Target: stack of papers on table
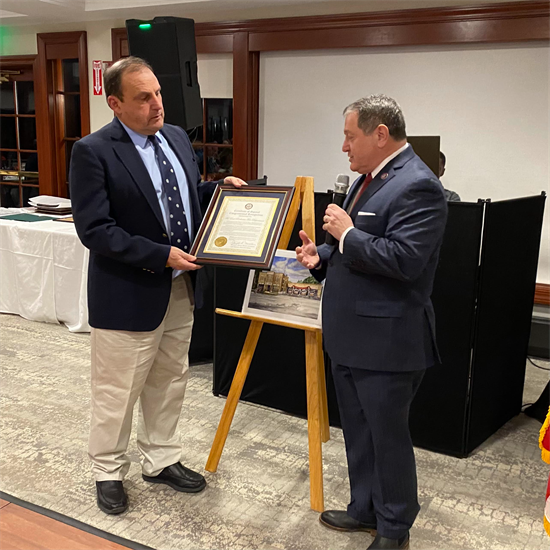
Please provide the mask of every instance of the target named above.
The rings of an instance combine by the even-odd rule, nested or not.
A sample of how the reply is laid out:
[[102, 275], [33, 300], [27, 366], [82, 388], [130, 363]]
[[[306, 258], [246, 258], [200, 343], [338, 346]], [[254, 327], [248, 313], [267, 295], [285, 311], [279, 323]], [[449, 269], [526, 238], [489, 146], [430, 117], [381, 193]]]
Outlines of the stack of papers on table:
[[64, 215], [71, 214], [71, 201], [65, 198], [49, 196], [43, 195], [44, 196], [33, 197], [29, 199], [29, 205], [36, 208], [36, 212], [40, 212], [50, 214]]

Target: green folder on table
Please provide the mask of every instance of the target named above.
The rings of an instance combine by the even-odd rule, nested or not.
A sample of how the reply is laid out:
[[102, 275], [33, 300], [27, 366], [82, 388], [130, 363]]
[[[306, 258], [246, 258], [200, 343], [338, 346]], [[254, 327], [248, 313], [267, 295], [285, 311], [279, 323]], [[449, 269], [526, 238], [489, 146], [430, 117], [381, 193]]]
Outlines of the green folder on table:
[[23, 213], [19, 214], [13, 214], [4, 216], [0, 216], [0, 219], [19, 221], [32, 222], [42, 221], [49, 220], [53, 220], [57, 219], [56, 217], [46, 216], [41, 216], [33, 214], [27, 213]]

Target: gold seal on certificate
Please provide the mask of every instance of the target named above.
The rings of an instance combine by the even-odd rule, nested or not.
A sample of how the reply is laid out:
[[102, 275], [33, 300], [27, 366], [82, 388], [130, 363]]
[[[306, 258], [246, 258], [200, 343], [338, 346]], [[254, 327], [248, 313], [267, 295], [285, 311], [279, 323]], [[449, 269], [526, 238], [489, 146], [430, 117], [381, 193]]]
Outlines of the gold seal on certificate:
[[293, 187], [250, 186], [237, 189], [229, 186], [220, 186], [216, 190], [191, 251], [197, 258], [197, 263], [203, 264], [207, 263], [247, 267], [268, 267], [272, 261], [294, 189]]

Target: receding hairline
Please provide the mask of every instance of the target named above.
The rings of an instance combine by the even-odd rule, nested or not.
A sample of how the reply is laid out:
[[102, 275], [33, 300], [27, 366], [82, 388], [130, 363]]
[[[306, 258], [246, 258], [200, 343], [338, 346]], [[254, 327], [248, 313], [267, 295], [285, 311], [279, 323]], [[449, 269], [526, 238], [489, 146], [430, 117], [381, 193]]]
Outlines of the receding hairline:
[[129, 56], [131, 57], [124, 58], [116, 62], [104, 72], [104, 84], [107, 97], [112, 96], [116, 97], [121, 100], [123, 100], [123, 95], [122, 91], [125, 75], [128, 74], [138, 73], [147, 69], [156, 77], [151, 65], [144, 59], [137, 57]]
[[[149, 67], [145, 66], [136, 65], [132, 65], [127, 68], [121, 72], [120, 79], [121, 89], [123, 88], [126, 77], [133, 74], [148, 72], [156, 78], [155, 74]], [[160, 82], [159, 85], [160, 88]]]

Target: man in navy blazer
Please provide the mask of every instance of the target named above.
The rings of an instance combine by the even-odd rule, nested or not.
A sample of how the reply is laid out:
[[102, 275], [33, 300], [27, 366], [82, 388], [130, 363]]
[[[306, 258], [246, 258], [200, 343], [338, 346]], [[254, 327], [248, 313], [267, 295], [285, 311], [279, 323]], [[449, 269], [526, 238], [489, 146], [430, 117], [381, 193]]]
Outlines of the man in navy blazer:
[[407, 143], [404, 117], [398, 104], [388, 96], [374, 95], [357, 101], [346, 108], [343, 151], [348, 154], [351, 169], [362, 174], [353, 184], [342, 208], [332, 203], [326, 210], [323, 227], [340, 242], [335, 246], [315, 246], [304, 231], [300, 233], [304, 245], [296, 249], [298, 259], [319, 280], [326, 279], [323, 301], [323, 330], [326, 349], [331, 359], [346, 447], [351, 493], [351, 500], [346, 511], [330, 510], [321, 514], [320, 520], [325, 526], [346, 531], [378, 531], [369, 549], [408, 548], [410, 529], [419, 511], [415, 459], [408, 423], [410, 405], [427, 368], [439, 363], [435, 337], [435, 319], [430, 297], [447, 215], [446, 201], [441, 183]]
[[[194, 304], [201, 302], [199, 268], [189, 251], [207, 205], [218, 182], [202, 182], [193, 149], [185, 132], [179, 127], [164, 124], [164, 113], [159, 83], [150, 66], [142, 59], [131, 57], [117, 62], [105, 72], [104, 83], [108, 104], [116, 116], [110, 124], [74, 143], [69, 177], [74, 221], [81, 241], [90, 251], [88, 278], [89, 321], [91, 326], [92, 406], [89, 452], [96, 484], [98, 507], [109, 515], [126, 511], [128, 502], [122, 481], [131, 464], [126, 453], [131, 430], [133, 406], [140, 399], [137, 445], [142, 455], [141, 465], [144, 481], [166, 484], [180, 492], [200, 492], [206, 485], [204, 477], [180, 464], [182, 451], [177, 427], [188, 377], [188, 352], [192, 329]], [[229, 177], [224, 180], [238, 188], [245, 183], [238, 178]]]

